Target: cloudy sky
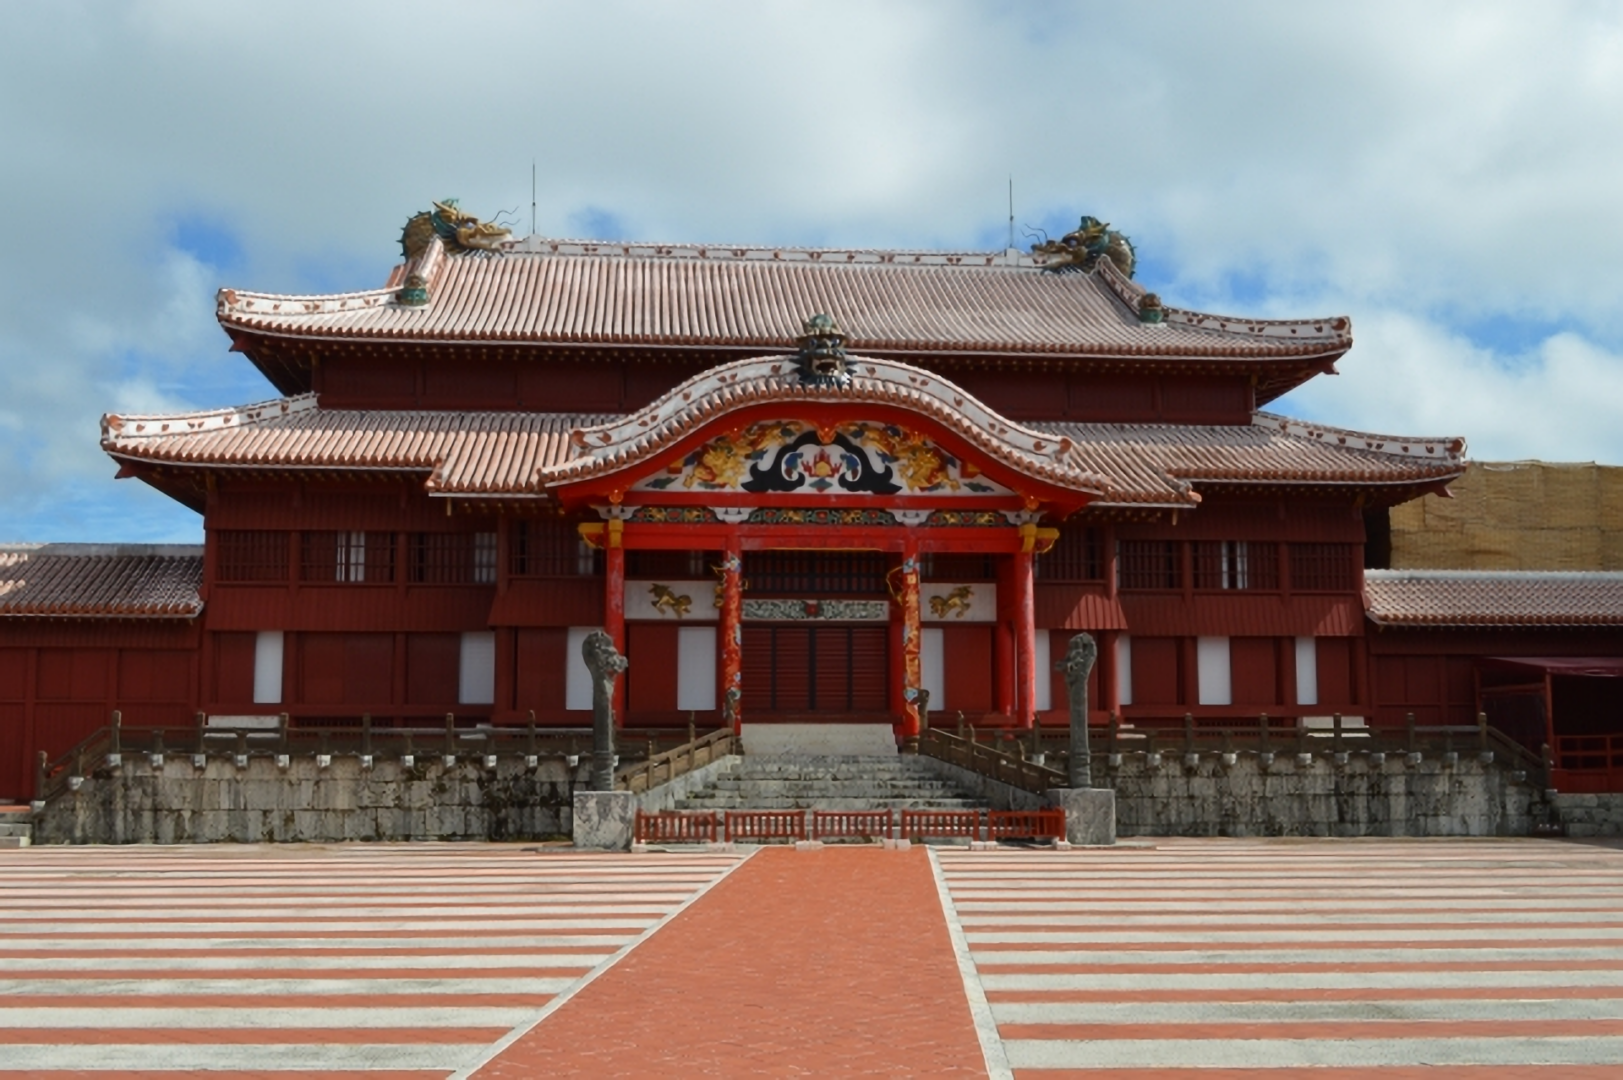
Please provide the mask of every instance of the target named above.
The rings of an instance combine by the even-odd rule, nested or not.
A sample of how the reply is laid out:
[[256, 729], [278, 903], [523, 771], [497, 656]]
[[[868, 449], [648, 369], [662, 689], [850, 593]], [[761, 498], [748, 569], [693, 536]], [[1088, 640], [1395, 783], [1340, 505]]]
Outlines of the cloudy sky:
[[0, 188], [8, 224], [0, 267], [0, 540], [195, 541], [201, 520], [116, 470], [96, 446], [100, 414], [238, 404], [275, 396], [213, 323], [213, 294], [220, 285], [293, 293], [377, 287], [388, 273], [406, 217], [447, 195], [485, 218], [510, 209], [529, 232], [532, 161], [537, 172], [535, 231], [551, 236], [877, 247], [1003, 248], [1012, 175], [1017, 223], [1060, 233], [1091, 212], [1133, 236], [1142, 280], [1175, 306], [1262, 316], [1352, 315], [1357, 343], [1336, 377], [1321, 378], [1271, 407], [1297, 416], [1388, 433], [1466, 436], [1476, 459], [1623, 460], [1623, 5], [1597, 2], [1099, 3], [838, 2], [628, 3], [78, 3], [8, 5], [0, 58]]

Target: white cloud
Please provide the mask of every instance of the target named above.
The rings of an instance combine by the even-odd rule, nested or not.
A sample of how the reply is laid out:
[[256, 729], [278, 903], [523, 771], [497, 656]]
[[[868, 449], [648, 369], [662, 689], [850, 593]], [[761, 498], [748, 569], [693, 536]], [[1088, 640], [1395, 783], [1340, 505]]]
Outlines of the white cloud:
[[[1360, 342], [1342, 377], [1297, 396], [1329, 421], [1465, 432], [1480, 453], [1623, 460], [1610, 424], [1583, 420], [1614, 400], [1620, 361], [1623, 227], [1613, 192], [1623, 159], [1623, 10], [1611, 5], [1497, 0], [1311, 6], [1280, 2], [1010, 5], [951, 2], [464, 4], [452, 10], [422, 1], [224, 5], [197, 1], [62, 3], [11, 8], [0, 54], [0, 192], [12, 214], [0, 270], [0, 517], [55, 528], [43, 507], [103, 497], [110, 467], [94, 448], [96, 415], [132, 399], [200, 406], [261, 397], [266, 388], [209, 323], [222, 271], [169, 248], [176, 219], [203, 218], [235, 233], [244, 254], [228, 283], [269, 291], [367, 287], [383, 280], [404, 218], [433, 198], [455, 195], [479, 214], [516, 206], [527, 225], [531, 160], [539, 163], [538, 229], [563, 235], [588, 207], [610, 212], [645, 239], [952, 246], [1002, 239], [1006, 177], [1014, 175], [1020, 222], [1057, 224], [1096, 212], [1133, 235], [1168, 302], [1263, 314], [1353, 313]], [[1565, 330], [1523, 358], [1471, 347], [1464, 328], [1491, 316], [1528, 319]], [[1390, 375], [1399, 355], [1411, 390], [1384, 402], [1365, 369]], [[129, 509], [165, 529], [196, 528], [189, 511]]]

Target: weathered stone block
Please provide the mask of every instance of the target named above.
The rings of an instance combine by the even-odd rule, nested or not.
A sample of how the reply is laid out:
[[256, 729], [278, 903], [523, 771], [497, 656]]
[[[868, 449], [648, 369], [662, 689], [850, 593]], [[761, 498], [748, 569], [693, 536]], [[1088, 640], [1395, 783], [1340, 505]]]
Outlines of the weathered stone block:
[[572, 835], [576, 846], [581, 848], [624, 851], [630, 848], [638, 799], [633, 793], [624, 792], [578, 791], [574, 794]]
[[1065, 810], [1067, 840], [1074, 845], [1107, 845], [1116, 843], [1116, 805], [1115, 792], [1105, 788], [1050, 789], [1048, 796], [1051, 804]]

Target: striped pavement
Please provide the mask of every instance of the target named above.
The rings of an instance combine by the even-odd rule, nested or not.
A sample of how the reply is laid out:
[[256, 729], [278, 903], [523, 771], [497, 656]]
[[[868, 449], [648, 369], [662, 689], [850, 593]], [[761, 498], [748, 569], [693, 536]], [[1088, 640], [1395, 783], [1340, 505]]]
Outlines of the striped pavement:
[[444, 1077], [471, 1068], [523, 1032], [738, 864], [740, 856], [726, 853], [618, 856], [488, 844], [411, 845], [28, 848], [0, 852], [0, 1076], [47, 1075], [60, 1070], [176, 1075], [192, 1072], [329, 1076], [362, 1069], [372, 1076]]
[[1096, 1080], [1146, 1080], [1150, 1077], [1297, 1077], [1556, 1078], [1582, 1080], [1623, 1077], [1623, 851], [1600, 845], [1538, 840], [1390, 841], [1156, 840], [1154, 846], [1060, 852], [947, 850], [934, 853], [957, 945], [967, 955], [965, 989], [983, 1017], [983, 1039], [993, 1076], [1044, 1077], [1084, 1075]]

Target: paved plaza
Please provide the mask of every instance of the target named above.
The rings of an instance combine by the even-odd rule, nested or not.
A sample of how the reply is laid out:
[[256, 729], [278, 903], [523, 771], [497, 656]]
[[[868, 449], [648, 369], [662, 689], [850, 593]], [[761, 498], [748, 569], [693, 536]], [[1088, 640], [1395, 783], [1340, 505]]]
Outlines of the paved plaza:
[[1623, 850], [1559, 841], [1164, 841], [1092, 851], [829, 848], [601, 856], [526, 845], [48, 848], [0, 850], [0, 1076], [330, 1076], [364, 1072], [373, 1077], [990, 1076], [1224, 1080], [1265, 1070], [1268, 1077], [1593, 1078], [1623, 1076]]

